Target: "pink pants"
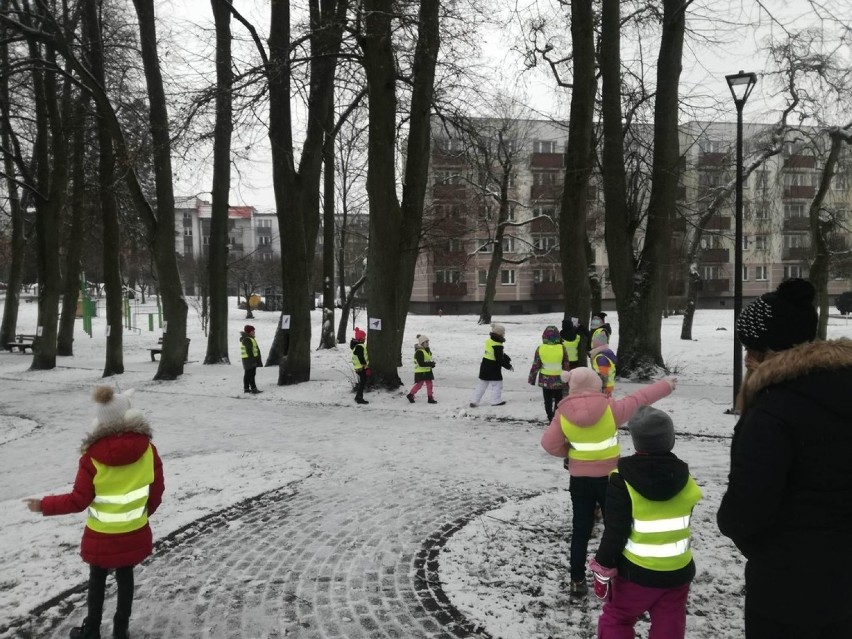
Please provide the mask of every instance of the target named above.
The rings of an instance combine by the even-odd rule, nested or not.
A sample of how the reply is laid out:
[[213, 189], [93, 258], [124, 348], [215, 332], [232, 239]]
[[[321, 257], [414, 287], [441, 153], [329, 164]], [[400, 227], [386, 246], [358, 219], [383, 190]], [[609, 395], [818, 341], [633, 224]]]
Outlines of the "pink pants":
[[674, 588], [657, 588], [641, 586], [616, 576], [611, 583], [611, 599], [604, 604], [602, 613], [599, 619], [597, 635], [598, 639], [635, 639], [634, 626], [641, 614], [648, 611], [652, 622], [648, 639], [684, 639], [686, 622], [686, 605], [689, 589], [689, 584]]
[[413, 396], [419, 391], [424, 384], [425, 384], [427, 391], [427, 396], [432, 398], [433, 394], [433, 380], [426, 380], [424, 381], [416, 382], [412, 387], [409, 394]]

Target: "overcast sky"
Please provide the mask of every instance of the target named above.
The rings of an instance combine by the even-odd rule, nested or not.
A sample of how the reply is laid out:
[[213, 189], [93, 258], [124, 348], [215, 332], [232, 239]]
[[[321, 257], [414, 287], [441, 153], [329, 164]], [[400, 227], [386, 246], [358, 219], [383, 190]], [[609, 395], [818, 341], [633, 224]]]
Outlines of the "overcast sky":
[[[694, 103], [708, 104], [715, 100], [725, 108], [732, 100], [723, 76], [741, 70], [757, 72], [759, 77], [766, 65], [766, 57], [760, 50], [766, 36], [783, 33], [784, 28], [800, 28], [813, 21], [812, 3], [807, 0], [724, 0], [713, 2], [697, 0], [690, 7], [688, 26], [697, 37], [713, 35], [715, 43], [707, 46], [690, 37], [685, 45], [681, 93], [695, 96]], [[546, 71], [522, 74], [519, 56], [506, 45], [514, 36], [494, 29], [482, 38], [484, 58], [516, 93], [525, 95], [541, 114], [567, 118], [570, 96], [565, 89], [557, 89]], [[239, 145], [251, 160], [238, 162], [232, 177], [231, 204], [249, 204], [264, 209], [274, 207], [269, 152], [265, 133]], [[171, 36], [180, 46], [195, 52], [203, 52], [202, 57], [212, 64], [210, 45], [197, 43], [201, 28], [212, 30], [210, 0], [162, 0], [158, 5], [163, 41]], [[208, 153], [201, 157], [193, 157], [187, 162], [176, 162], [176, 192], [181, 195], [200, 194], [209, 199], [210, 181], [210, 158]], [[758, 121], [772, 119], [777, 105], [773, 103], [771, 86], [759, 80], [746, 108], [745, 119]], [[240, 11], [255, 23], [264, 38], [269, 10], [269, 0], [245, 0], [237, 5]], [[829, 9], [837, 14], [848, 16], [847, 24], [852, 22], [852, 0], [835, 0]], [[645, 59], [652, 62], [656, 55], [656, 42], [646, 39], [635, 45], [643, 50]], [[513, 4], [521, 19], [533, 10], [534, 2], [530, 0], [525, 4]], [[233, 23], [234, 34], [243, 37], [245, 32], [241, 25]], [[731, 103], [730, 120], [736, 117]], [[196, 61], [194, 66], [204, 65], [204, 61]]]

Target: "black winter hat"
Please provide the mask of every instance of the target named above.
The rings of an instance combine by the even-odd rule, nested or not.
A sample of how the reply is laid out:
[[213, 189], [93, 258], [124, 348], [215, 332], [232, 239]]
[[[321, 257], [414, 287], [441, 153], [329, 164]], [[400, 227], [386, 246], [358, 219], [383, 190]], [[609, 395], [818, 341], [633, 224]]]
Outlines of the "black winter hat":
[[817, 333], [818, 316], [813, 304], [816, 290], [811, 283], [803, 279], [795, 278], [782, 282], [775, 291], [763, 295], [743, 309], [737, 320], [735, 328], [737, 336], [742, 344], [749, 349], [762, 352], [769, 350], [780, 351], [788, 349], [802, 343], [813, 341]]

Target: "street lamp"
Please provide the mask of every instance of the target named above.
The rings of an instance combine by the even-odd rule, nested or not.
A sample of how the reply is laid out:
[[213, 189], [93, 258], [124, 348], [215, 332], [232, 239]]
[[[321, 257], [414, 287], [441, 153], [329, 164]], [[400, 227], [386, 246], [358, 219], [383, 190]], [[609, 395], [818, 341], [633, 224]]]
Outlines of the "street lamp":
[[[734, 100], [737, 112], [736, 171], [735, 228], [735, 243], [734, 252], [735, 256], [734, 275], [734, 321], [735, 327], [742, 308], [742, 255], [743, 233], [742, 227], [743, 207], [742, 195], [743, 187], [743, 123], [742, 114], [743, 108], [757, 81], [757, 76], [753, 72], [745, 73], [741, 70], [736, 74], [726, 75], [725, 77]], [[733, 405], [732, 412], [736, 412], [736, 401], [742, 380], [742, 369], [743, 361], [742, 345], [735, 333], [734, 337], [733, 362], [734, 367], [733, 384]]]

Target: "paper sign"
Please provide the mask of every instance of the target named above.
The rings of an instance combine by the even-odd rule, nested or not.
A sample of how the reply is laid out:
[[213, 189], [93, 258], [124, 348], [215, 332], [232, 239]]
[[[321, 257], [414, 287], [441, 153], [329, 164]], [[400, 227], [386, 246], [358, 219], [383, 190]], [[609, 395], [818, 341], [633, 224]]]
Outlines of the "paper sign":
[[371, 330], [381, 331], [382, 320], [377, 318], [368, 318], [368, 325]]
[[164, 335], [167, 331], [167, 329], [168, 321], [164, 321], [163, 324], [162, 331]]
[[281, 318], [281, 326], [280, 324], [281, 329], [286, 329], [284, 330], [290, 329], [290, 325], [291, 317], [290, 315], [282, 315]]
[[43, 332], [43, 326], [38, 326], [37, 329], [36, 335], [38, 336], [42, 336]]
[[107, 325], [106, 328], [106, 336], [109, 337], [110, 335], [111, 330], [111, 326], [109, 325]]
[[571, 317], [571, 321], [573, 325], [573, 326], [577, 327], [579, 324], [579, 319], [576, 317]]

